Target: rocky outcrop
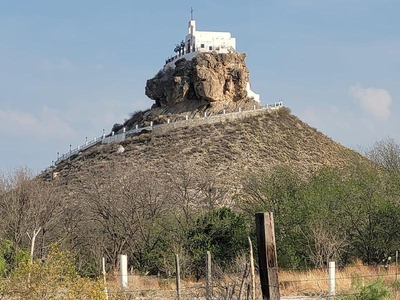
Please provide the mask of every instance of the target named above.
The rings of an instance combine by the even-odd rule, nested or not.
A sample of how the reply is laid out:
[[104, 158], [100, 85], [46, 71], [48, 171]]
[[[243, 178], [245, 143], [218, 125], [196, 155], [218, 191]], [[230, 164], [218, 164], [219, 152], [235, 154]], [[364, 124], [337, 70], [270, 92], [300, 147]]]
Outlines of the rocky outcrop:
[[201, 53], [189, 61], [183, 58], [175, 62], [175, 68], [169, 67], [159, 71], [155, 77], [147, 81], [145, 92], [147, 96], [155, 101], [154, 107], [170, 107], [175, 105], [184, 101], [197, 101], [203, 104], [228, 104], [231, 102], [236, 102], [247, 98], [246, 86], [249, 79], [249, 72], [246, 66], [245, 61], [246, 54], [242, 53], [213, 53]]

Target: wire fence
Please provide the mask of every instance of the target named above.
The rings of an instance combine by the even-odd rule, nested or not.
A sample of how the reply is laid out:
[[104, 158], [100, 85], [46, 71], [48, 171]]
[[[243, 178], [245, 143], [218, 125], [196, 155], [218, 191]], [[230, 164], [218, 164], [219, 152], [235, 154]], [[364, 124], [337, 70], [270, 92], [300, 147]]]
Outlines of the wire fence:
[[[386, 266], [370, 266], [358, 265], [335, 268], [335, 293], [330, 295], [329, 284], [328, 267], [308, 270], [304, 271], [296, 269], [279, 270], [279, 287], [281, 299], [343, 299], [371, 299], [362, 297], [368, 294], [381, 295], [386, 295], [386, 299], [400, 299], [399, 269], [395, 264]], [[205, 278], [196, 282], [193, 278], [182, 279], [180, 286], [179, 299], [176, 282], [173, 277], [165, 278], [154, 276], [129, 275], [128, 288], [122, 290], [119, 284], [120, 280], [118, 275], [110, 277], [109, 299], [178, 299], [182, 300], [191, 299], [224, 299], [228, 300], [245, 299], [251, 299], [251, 287], [249, 275], [244, 269], [243, 272], [224, 274], [213, 274], [212, 285], [212, 298], [207, 297]], [[256, 274], [255, 299], [262, 299], [261, 290], [258, 274]]]

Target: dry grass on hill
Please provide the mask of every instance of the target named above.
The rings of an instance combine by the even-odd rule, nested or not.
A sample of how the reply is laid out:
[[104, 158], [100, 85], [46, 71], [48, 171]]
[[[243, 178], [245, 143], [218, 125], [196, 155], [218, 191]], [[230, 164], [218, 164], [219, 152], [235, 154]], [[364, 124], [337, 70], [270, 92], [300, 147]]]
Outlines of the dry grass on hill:
[[[160, 175], [164, 172], [171, 172], [176, 165], [191, 164], [209, 171], [228, 182], [238, 185], [244, 175], [249, 172], [255, 173], [266, 170], [278, 165], [289, 165], [301, 174], [306, 174], [324, 165], [340, 167], [350, 165], [365, 159], [359, 154], [341, 145], [305, 123], [290, 113], [288, 109], [283, 108], [275, 111], [252, 115], [243, 118], [232, 120], [221, 118], [219, 122], [213, 122], [209, 124], [199, 124], [195, 122], [189, 122], [187, 126], [159, 131], [150, 132], [129, 138], [122, 142], [99, 146], [82, 153], [70, 162], [66, 161], [58, 165], [55, 171], [65, 181], [72, 182], [76, 179], [83, 178], [94, 169], [100, 172], [107, 166], [118, 167], [124, 172], [134, 172], [145, 169], [157, 171]], [[121, 154], [116, 153], [120, 144], [126, 150]]]

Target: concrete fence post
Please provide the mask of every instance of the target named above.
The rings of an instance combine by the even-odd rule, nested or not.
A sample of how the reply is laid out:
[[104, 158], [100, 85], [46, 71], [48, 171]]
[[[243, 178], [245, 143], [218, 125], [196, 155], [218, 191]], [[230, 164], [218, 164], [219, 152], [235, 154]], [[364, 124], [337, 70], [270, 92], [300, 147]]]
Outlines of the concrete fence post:
[[[400, 252], [396, 251], [395, 258], [395, 282], [398, 282], [398, 263], [399, 253]], [[398, 287], [396, 284], [395, 293], [396, 298], [397, 300], [398, 292]]]
[[107, 284], [106, 279], [106, 272], [105, 263], [105, 259], [103, 256], [102, 261], [102, 271], [103, 277], [104, 291], [106, 299], [107, 300], [109, 299], [108, 296]]
[[181, 292], [180, 277], [180, 269], [179, 258], [178, 254], [175, 254], [176, 273], [176, 283], [177, 299], [180, 300], [181, 296]]
[[225, 115], [226, 114], [226, 110], [224, 108], [223, 110], [223, 114]]
[[206, 266], [206, 300], [211, 300], [212, 298], [213, 289], [212, 286], [212, 280], [211, 259], [211, 255], [210, 251], [207, 251]]
[[120, 255], [120, 265], [121, 289], [123, 289], [123, 290], [128, 288], [128, 272], [127, 259], [127, 255]]
[[335, 263], [336, 262], [332, 261], [330, 262], [329, 263], [328, 269], [329, 279], [329, 290], [328, 294], [331, 300], [335, 295]]

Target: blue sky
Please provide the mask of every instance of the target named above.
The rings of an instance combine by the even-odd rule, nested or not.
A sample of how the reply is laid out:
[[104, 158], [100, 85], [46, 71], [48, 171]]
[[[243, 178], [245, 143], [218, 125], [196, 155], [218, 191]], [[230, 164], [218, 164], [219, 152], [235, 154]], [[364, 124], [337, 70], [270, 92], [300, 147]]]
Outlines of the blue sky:
[[269, 1], [253, 0], [151, 1], [46, 1], [22, 1], [0, 0], [0, 173], [7, 173], [20, 166], [27, 166], [37, 173], [46, 168], [57, 158], [57, 152], [64, 153], [90, 139], [101, 135], [104, 128], [108, 133], [114, 123], [122, 123], [132, 112], [148, 108], [154, 103], [144, 95], [145, 82], [162, 67], [166, 57], [172, 54], [175, 44], [185, 37], [192, 5], [198, 30], [217, 31], [230, 31], [237, 40], [237, 51], [248, 53], [247, 61], [253, 90], [261, 95], [262, 104], [272, 103], [280, 99], [301, 119], [347, 147], [355, 149], [370, 147], [377, 141], [390, 137], [400, 142], [399, 120], [400, 78], [400, 1], [345, 0], [291, 0]]

